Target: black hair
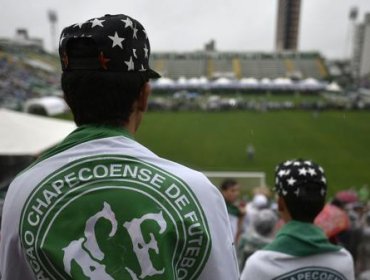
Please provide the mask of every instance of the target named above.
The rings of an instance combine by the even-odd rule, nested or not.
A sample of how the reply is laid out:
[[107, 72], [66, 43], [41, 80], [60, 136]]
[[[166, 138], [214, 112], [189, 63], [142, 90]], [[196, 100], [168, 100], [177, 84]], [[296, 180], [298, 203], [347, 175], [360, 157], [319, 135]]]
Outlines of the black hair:
[[[133, 109], [133, 103], [137, 100], [144, 85], [149, 80], [145, 72], [105, 72], [105, 70], [68, 70], [62, 73], [61, 83], [64, 94], [64, 99], [71, 109], [74, 117], [75, 122], [78, 126], [86, 124], [121, 126], [128, 121]], [[88, 38], [79, 38], [74, 40], [70, 40], [67, 46], [68, 64], [76, 64], [78, 60], [98, 57], [98, 50], [94, 41]]]
[[316, 217], [322, 210], [325, 204], [325, 196], [321, 194], [322, 184], [316, 184], [312, 182], [306, 184], [303, 186], [299, 186], [299, 193], [298, 197], [295, 193], [290, 193], [286, 196], [282, 196], [285, 202], [289, 212], [293, 220], [312, 223]]
[[238, 184], [238, 182], [236, 180], [228, 178], [229, 179], [226, 179], [221, 183], [220, 188], [222, 191], [225, 191], [234, 186]]

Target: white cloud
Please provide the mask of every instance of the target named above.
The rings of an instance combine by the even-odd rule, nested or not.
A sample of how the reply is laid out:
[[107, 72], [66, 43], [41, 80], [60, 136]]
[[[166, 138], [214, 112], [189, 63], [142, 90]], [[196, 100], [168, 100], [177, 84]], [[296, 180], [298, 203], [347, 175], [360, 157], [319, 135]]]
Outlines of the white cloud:
[[[45, 38], [46, 47], [51, 48], [50, 29], [47, 17], [47, 10], [52, 9], [57, 11], [59, 19], [58, 25], [60, 33], [62, 27], [94, 17], [106, 14], [124, 13], [138, 19], [144, 26], [148, 32], [153, 50], [183, 50], [188, 51], [201, 49], [205, 43], [211, 39], [215, 39], [217, 48], [221, 50], [270, 51], [274, 50], [277, 0], [160, 0], [156, 1], [148, 0], [125, 1], [121, 0], [96, 1], [76, 0], [39, 0], [35, 1], [23, 0], [0, 0], [1, 4], [0, 15], [0, 36], [13, 37], [16, 27], [27, 27], [31, 36]], [[318, 50], [330, 57], [342, 57], [348, 50], [348, 44], [346, 40], [350, 33], [348, 18], [349, 7], [356, 6], [360, 8], [361, 21], [365, 12], [370, 12], [370, 0], [303, 0], [299, 45], [302, 50]]]

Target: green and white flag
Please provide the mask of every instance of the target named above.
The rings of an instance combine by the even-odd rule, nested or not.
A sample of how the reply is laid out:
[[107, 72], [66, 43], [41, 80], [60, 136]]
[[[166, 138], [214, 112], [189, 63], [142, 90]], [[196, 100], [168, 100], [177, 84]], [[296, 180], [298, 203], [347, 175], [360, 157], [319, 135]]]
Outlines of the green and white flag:
[[239, 279], [228, 218], [223, 199], [218, 190], [200, 173], [157, 156], [133, 140], [128, 133], [119, 129], [83, 126], [68, 136], [64, 142], [41, 157], [39, 161], [16, 178], [9, 189], [4, 206], [0, 250], [0, 266], [3, 280], [54, 279], [88, 279], [95, 280], [128, 279]]

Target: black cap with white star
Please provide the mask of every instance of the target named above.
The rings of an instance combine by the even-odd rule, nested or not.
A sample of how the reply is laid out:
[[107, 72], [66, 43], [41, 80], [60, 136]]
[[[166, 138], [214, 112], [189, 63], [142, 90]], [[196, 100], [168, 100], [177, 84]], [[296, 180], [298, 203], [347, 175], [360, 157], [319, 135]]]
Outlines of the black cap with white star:
[[325, 197], [327, 189], [326, 179], [323, 168], [317, 164], [311, 161], [299, 159], [300, 160], [289, 160], [281, 163], [276, 167], [275, 180], [275, 190], [279, 195], [284, 196], [290, 196], [301, 197], [309, 195], [312, 196], [318, 196]]
[[[137, 20], [122, 14], [117, 15], [108, 15], [98, 18], [94, 18], [82, 23], [72, 25], [63, 29], [60, 39], [59, 48], [60, 59], [63, 71], [76, 70], [97, 70], [113, 72], [131, 72], [139, 71], [148, 73], [148, 78], [157, 78], [161, 76], [149, 67], [150, 45], [145, 29]], [[71, 61], [68, 55], [68, 43], [78, 38], [88, 38], [88, 40], [93, 40], [96, 46], [98, 55], [94, 57], [79, 59]]]

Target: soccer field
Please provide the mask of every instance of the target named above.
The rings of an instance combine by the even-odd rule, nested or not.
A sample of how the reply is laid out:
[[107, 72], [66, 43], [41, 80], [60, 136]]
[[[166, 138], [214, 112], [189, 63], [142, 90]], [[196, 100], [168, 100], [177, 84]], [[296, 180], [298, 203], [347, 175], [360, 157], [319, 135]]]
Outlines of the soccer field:
[[[321, 164], [326, 170], [330, 191], [353, 187], [358, 188], [370, 182], [370, 112], [351, 112], [343, 111], [314, 113], [306, 111], [299, 111], [269, 112], [265, 113], [236, 111], [238, 112], [151, 112], [146, 114], [136, 137], [139, 142], [145, 145], [159, 155], [200, 170], [211, 171], [261, 171], [266, 172], [268, 185], [272, 187], [274, 169], [275, 165], [283, 160], [293, 158], [305, 158], [314, 160]], [[249, 143], [255, 147], [255, 160], [247, 160], [246, 148]]]

